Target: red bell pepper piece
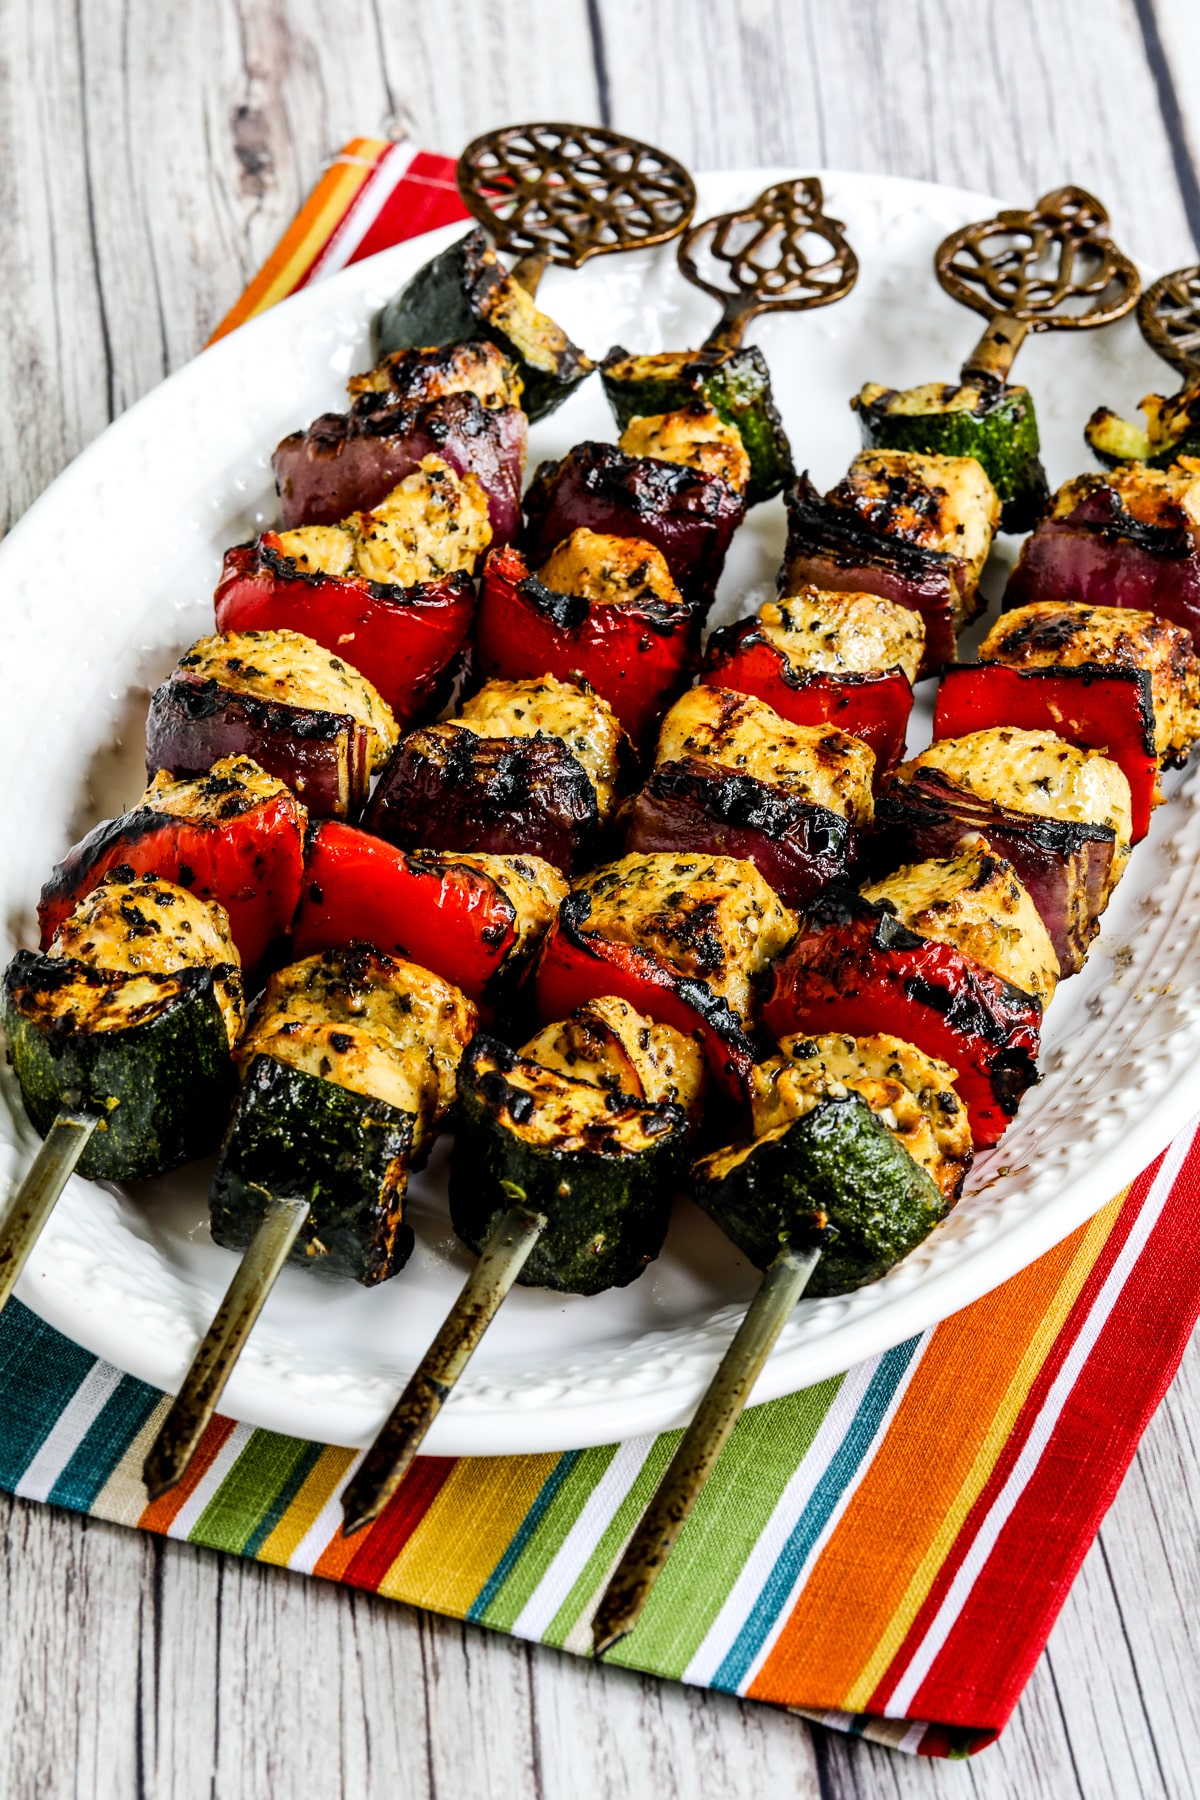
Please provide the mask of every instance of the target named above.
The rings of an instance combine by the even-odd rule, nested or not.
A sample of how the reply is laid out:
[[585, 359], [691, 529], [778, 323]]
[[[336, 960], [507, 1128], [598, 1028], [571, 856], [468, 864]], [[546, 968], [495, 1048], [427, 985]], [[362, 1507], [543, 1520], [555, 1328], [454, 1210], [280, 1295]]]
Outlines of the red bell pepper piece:
[[701, 622], [710, 607], [733, 534], [745, 516], [746, 498], [721, 476], [661, 459], [632, 457], [612, 443], [584, 442], [559, 461], [539, 466], [525, 497], [526, 545], [532, 562], [540, 567], [558, 544], [582, 526], [598, 534], [640, 538], [660, 548], [680, 592]]
[[807, 726], [828, 723], [863, 740], [873, 751], [876, 759], [874, 779], [877, 788], [903, 758], [913, 698], [911, 686], [901, 670], [838, 673], [794, 668], [780, 649], [760, 634], [758, 618], [751, 617], [714, 632], [707, 646], [700, 681], [760, 698], [791, 723]]
[[585, 923], [590, 903], [586, 894], [570, 894], [562, 903], [557, 921], [543, 942], [535, 971], [535, 993], [539, 1017], [547, 1023], [566, 1018], [587, 1001], [607, 995], [616, 995], [655, 1021], [699, 1037], [711, 1074], [723, 1090], [739, 1105], [745, 1104], [749, 1076], [755, 1060], [753, 1048], [732, 1008], [701, 979], [684, 976], [652, 952], [586, 932]]
[[1041, 1019], [1041, 1004], [951, 946], [919, 935], [900, 924], [890, 910], [844, 890], [828, 889], [810, 908], [797, 938], [773, 967], [773, 991], [762, 1011], [762, 1023], [777, 1039], [796, 1033], [894, 1034], [957, 1069], [956, 1091], [967, 1106], [976, 1146], [985, 1148], [999, 1141], [1025, 1090], [1036, 1081]]
[[535, 679], [547, 673], [565, 681], [583, 679], [611, 705], [625, 731], [639, 748], [648, 742], [669, 705], [686, 684], [692, 655], [695, 622], [690, 608], [651, 601], [611, 604], [553, 592], [530, 573], [523, 554], [509, 547], [488, 554], [474, 629], [473, 672], [483, 681]]
[[297, 959], [361, 939], [386, 952], [403, 955], [455, 984], [473, 1001], [495, 1000], [500, 977], [510, 972], [510, 958], [519, 941], [516, 909], [495, 878], [453, 856], [412, 855], [343, 822], [325, 820], [310, 830], [302, 889], [293, 930], [293, 953]]
[[182, 817], [157, 809], [151, 798], [115, 819], [101, 822], [58, 863], [42, 890], [38, 908], [42, 948], [46, 949], [59, 925], [113, 869], [126, 865], [135, 875], [154, 874], [185, 887], [202, 899], [217, 901], [225, 908], [243, 967], [254, 969], [271, 945], [288, 932], [300, 896], [306, 819], [305, 810], [287, 790], [236, 810], [237, 781], [232, 775], [213, 774], [199, 777], [194, 785], [200, 794], [218, 782], [231, 801], [224, 817], [216, 806], [208, 816]]
[[944, 672], [938, 692], [934, 717], [934, 739], [965, 736], [971, 732], [1003, 726], [1053, 732], [1079, 748], [1102, 751], [1118, 764], [1129, 781], [1132, 799], [1132, 837], [1135, 844], [1145, 836], [1160, 791], [1150, 673], [1143, 670], [1083, 664], [1064, 668], [1016, 668], [999, 662], [957, 666]]
[[342, 656], [375, 686], [403, 728], [437, 712], [448, 696], [459, 659], [468, 637], [474, 609], [474, 587], [465, 572], [406, 588], [373, 583], [363, 578], [303, 573], [283, 551], [276, 533], [267, 531], [256, 542], [228, 549], [215, 595], [216, 626], [220, 632], [289, 629], [301, 632], [335, 655]]

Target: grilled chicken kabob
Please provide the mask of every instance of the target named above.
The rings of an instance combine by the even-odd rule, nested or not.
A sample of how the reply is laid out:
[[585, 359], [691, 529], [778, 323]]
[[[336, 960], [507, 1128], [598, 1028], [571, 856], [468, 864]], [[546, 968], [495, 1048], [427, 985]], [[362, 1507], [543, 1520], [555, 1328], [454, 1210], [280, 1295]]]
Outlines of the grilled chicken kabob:
[[962, 366], [959, 381], [898, 390], [870, 381], [852, 401], [868, 447], [976, 459], [993, 483], [1002, 505], [1001, 530], [1018, 533], [1030, 530], [1044, 511], [1048, 495], [1033, 399], [1027, 388], [1008, 383], [1013, 361], [1028, 331], [1094, 328], [1119, 319], [1137, 300], [1140, 284], [1135, 267], [1108, 238], [1108, 215], [1098, 200], [1079, 188], [1065, 187], [1043, 196], [1030, 212], [1009, 210], [951, 233], [934, 252], [936, 278], [953, 298], [988, 317], [986, 332]]

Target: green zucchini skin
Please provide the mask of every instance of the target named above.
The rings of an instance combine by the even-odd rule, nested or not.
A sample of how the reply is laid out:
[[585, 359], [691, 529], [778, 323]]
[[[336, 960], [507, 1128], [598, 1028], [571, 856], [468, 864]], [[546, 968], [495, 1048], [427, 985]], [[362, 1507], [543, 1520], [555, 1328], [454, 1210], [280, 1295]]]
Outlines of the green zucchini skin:
[[919, 1244], [945, 1215], [948, 1206], [933, 1181], [875, 1117], [860, 1096], [853, 1094], [826, 1099], [774, 1141], [764, 1141], [719, 1181], [709, 1178], [698, 1164], [696, 1200], [756, 1267], [766, 1269], [785, 1243], [801, 1246], [817, 1239], [823, 1212], [833, 1232], [805, 1294], [816, 1297], [845, 1293], [878, 1279]]
[[39, 1029], [22, 1008], [22, 997], [55, 982], [68, 965], [43, 955], [19, 950], [4, 974], [1, 1007], [11, 1062], [20, 1084], [26, 1110], [37, 1131], [44, 1136], [61, 1108], [99, 1113], [101, 1121], [78, 1160], [77, 1171], [90, 1180], [130, 1181], [164, 1173], [214, 1149], [224, 1125], [235, 1080], [226, 1027], [214, 991], [215, 970], [196, 966], [171, 977], [182, 986], [175, 1000], [153, 1019], [117, 1031], [77, 1032]]
[[439, 347], [482, 337], [496, 344], [516, 365], [523, 383], [522, 407], [532, 422], [553, 412], [591, 373], [595, 365], [580, 348], [564, 337], [564, 347], [553, 353], [554, 365], [551, 369], [536, 368], [495, 315], [511, 289], [512, 278], [491, 251], [483, 231], [476, 228], [424, 266], [382, 309], [376, 321], [377, 359], [398, 350]]
[[1026, 387], [997, 385], [992, 389], [981, 389], [981, 404], [977, 410], [912, 414], [889, 411], [887, 397], [867, 404], [858, 395], [852, 403], [859, 416], [863, 446], [933, 455], [970, 456], [980, 462], [995, 487], [1002, 503], [1001, 530], [1009, 534], [1031, 531], [1046, 510], [1050, 490], [1040, 458], [1040, 439], [1033, 399]]
[[682, 1169], [688, 1122], [684, 1109], [672, 1103], [649, 1105], [621, 1094], [610, 1096], [610, 1117], [617, 1123], [624, 1115], [661, 1120], [662, 1135], [649, 1149], [633, 1154], [604, 1154], [598, 1151], [561, 1152], [528, 1145], [512, 1129], [511, 1101], [528, 1097], [506, 1084], [503, 1073], [519, 1060], [514, 1052], [497, 1040], [480, 1033], [465, 1052], [458, 1073], [459, 1113], [450, 1167], [449, 1204], [454, 1230], [478, 1253], [505, 1212], [519, 1200], [549, 1221], [517, 1280], [520, 1284], [585, 1295], [630, 1284], [657, 1257], [666, 1234], [674, 1193]]
[[771, 498], [788, 484], [794, 473], [792, 453], [779, 411], [774, 402], [769, 367], [758, 346], [741, 346], [733, 350], [699, 350], [688, 362], [639, 374], [624, 366], [638, 360], [651, 364], [655, 358], [635, 359], [621, 347], [611, 349], [601, 365], [601, 380], [620, 432], [637, 416], [653, 416], [678, 410], [701, 394], [721, 419], [738, 430], [752, 467], [747, 494], [748, 506]]
[[411, 1114], [260, 1054], [249, 1065], [222, 1147], [210, 1190], [210, 1215], [213, 1240], [224, 1249], [245, 1250], [271, 1198], [304, 1197], [311, 1209], [288, 1260], [374, 1286], [398, 1272], [413, 1253], [414, 1233], [402, 1218], [415, 1124]]

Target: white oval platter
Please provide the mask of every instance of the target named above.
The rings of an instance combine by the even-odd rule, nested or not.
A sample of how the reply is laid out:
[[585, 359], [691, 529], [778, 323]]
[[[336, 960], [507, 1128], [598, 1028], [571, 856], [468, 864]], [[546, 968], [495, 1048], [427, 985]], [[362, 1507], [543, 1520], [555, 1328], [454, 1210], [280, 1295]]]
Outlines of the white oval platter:
[[[268, 457], [281, 435], [342, 402], [346, 375], [368, 364], [368, 319], [401, 282], [462, 229], [456, 226], [379, 255], [283, 303], [203, 354], [119, 418], [45, 493], [0, 546], [0, 836], [5, 950], [35, 942], [33, 906], [49, 867], [89, 825], [133, 802], [142, 789], [142, 724], [149, 693], [189, 642], [212, 628], [211, 597], [224, 549], [276, 517]], [[1116, 897], [1082, 975], [1063, 984], [1046, 1020], [1043, 1076], [998, 1150], [979, 1159], [960, 1206], [922, 1247], [881, 1282], [845, 1297], [801, 1304], [755, 1390], [759, 1400], [794, 1391], [884, 1350], [977, 1299], [1073, 1231], [1159, 1152], [1200, 1103], [1200, 823], [1195, 779], [1177, 776]], [[680, 1201], [662, 1257], [631, 1288], [586, 1299], [515, 1289], [426, 1443], [432, 1453], [497, 1454], [583, 1447], [669, 1427], [689, 1415], [758, 1279], [691, 1202]], [[858, 287], [842, 305], [757, 325], [798, 462], [824, 487], [838, 478], [858, 444], [848, 399], [867, 378], [899, 386], [953, 375], [981, 325], [935, 286], [931, 252], [944, 233], [994, 209], [989, 197], [899, 179], [825, 172], [826, 207], [845, 222], [862, 264]], [[255, 1425], [347, 1445], [368, 1442], [443, 1317], [470, 1264], [445, 1215], [443, 1144], [411, 1196], [419, 1249], [400, 1277], [374, 1291], [285, 1270], [229, 1386], [221, 1409]], [[119, 1367], [167, 1390], [177, 1386], [235, 1265], [206, 1232], [207, 1165], [125, 1192], [72, 1179], [17, 1289], [40, 1316]], [[542, 299], [576, 339], [598, 356], [614, 342], [645, 351], [698, 344], [713, 323], [714, 304], [678, 278], [672, 247], [548, 273]], [[1052, 484], [1088, 465], [1080, 426], [1099, 402], [1125, 408], [1168, 377], [1127, 320], [1107, 331], [1030, 339], [1019, 372], [1035, 393]], [[760, 506], [734, 542], [713, 622], [749, 612], [769, 589], [784, 539], [782, 503]], [[532, 433], [530, 465], [614, 428], [596, 380]], [[699, 179], [699, 216], [740, 204], [793, 169], [714, 173]], [[0, 1127], [0, 1175], [23, 1167], [34, 1144], [8, 1071]], [[995, 600], [1015, 548], [1003, 539], [985, 584]]]

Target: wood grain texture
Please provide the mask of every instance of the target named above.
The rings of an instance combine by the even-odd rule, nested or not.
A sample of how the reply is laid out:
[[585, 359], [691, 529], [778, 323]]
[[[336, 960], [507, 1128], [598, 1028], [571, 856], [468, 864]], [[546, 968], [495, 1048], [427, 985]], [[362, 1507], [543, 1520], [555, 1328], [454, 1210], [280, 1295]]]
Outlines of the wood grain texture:
[[[278, 238], [328, 157], [346, 138], [392, 126], [449, 153], [480, 129], [526, 116], [602, 119], [661, 142], [696, 167], [778, 162], [890, 171], [1028, 197], [1070, 177], [1099, 190], [1128, 246], [1157, 268], [1190, 260], [1200, 215], [1197, 9], [1187, 0], [750, 0], [285, 0], [0, 0], [0, 320], [9, 405], [0, 412], [0, 474], [10, 521], [119, 410], [194, 353]], [[1200, 1354], [1194, 1348], [1145, 1440], [1008, 1732], [969, 1766], [918, 1764], [763, 1708], [580, 1662], [352, 1592], [0, 1498], [0, 1796], [116, 1800], [328, 1800], [434, 1796], [710, 1800], [785, 1794], [801, 1799], [1110, 1800], [1193, 1795], [1200, 1752], [1194, 1696], [1199, 1672]]]

